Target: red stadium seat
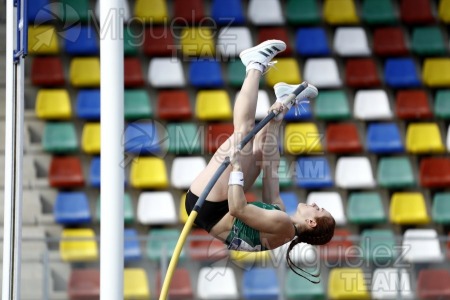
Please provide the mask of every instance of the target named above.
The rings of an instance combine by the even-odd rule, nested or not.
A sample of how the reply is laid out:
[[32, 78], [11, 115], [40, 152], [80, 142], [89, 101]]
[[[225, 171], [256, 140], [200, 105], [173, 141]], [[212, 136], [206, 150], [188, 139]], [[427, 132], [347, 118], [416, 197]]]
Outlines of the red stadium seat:
[[402, 0], [400, 7], [401, 18], [404, 23], [411, 24], [424, 24], [431, 23], [435, 21], [433, 14], [431, 10], [431, 1], [427, 0]]
[[65, 84], [65, 81], [63, 67], [61, 59], [59, 56], [53, 56], [51, 57], [34, 57], [32, 61], [31, 72], [31, 80], [33, 85], [40, 86], [60, 86]]
[[51, 161], [50, 165], [49, 176], [49, 182], [52, 187], [64, 188], [67, 187], [80, 187], [84, 186], [84, 178], [81, 163], [79, 157], [68, 156], [64, 157], [56, 157], [54, 156]]
[[161, 56], [171, 56], [175, 54], [177, 49], [175, 46], [174, 37], [173, 39], [172, 31], [170, 27], [159, 27], [151, 26], [145, 29], [144, 39], [143, 50], [146, 55], [154, 57]]
[[71, 272], [68, 284], [68, 292], [70, 300], [80, 300], [95, 299], [99, 299], [100, 295], [100, 273], [99, 269], [75, 269]]
[[188, 92], [184, 90], [166, 90], [164, 91], [160, 91], [158, 95], [157, 111], [158, 111], [159, 118], [167, 120], [184, 120], [192, 118], [192, 112], [190, 104]]
[[273, 39], [277, 39], [282, 40], [286, 42], [286, 50], [277, 55], [279, 57], [287, 56], [291, 56], [293, 52], [291, 44], [289, 43], [290, 39], [287, 32], [286, 27], [266, 27], [264, 28], [259, 28], [257, 36], [258, 41], [257, 42], [258, 44], [265, 41], [266, 40]]
[[446, 158], [436, 157], [422, 159], [420, 163], [420, 182], [423, 187], [431, 188], [450, 187], [450, 159]]
[[137, 58], [132, 57], [128, 57], [124, 59], [124, 77], [125, 87], [139, 87], [143, 86], [145, 82], [143, 77], [141, 65], [141, 61]]
[[402, 29], [397, 27], [388, 27], [386, 28], [382, 28], [376, 29], [374, 33], [373, 44], [375, 54], [382, 56], [398, 56], [407, 55], [409, 51], [408, 51]]
[[203, 0], [188, 0], [190, 1], [182, 0], [175, 0], [173, 9], [174, 13], [173, 17], [173, 21], [179, 23], [189, 26], [193, 26], [193, 23], [198, 23], [205, 20], [205, 15], [204, 11]]
[[234, 127], [232, 123], [221, 123], [217, 124], [209, 124], [206, 131], [205, 136], [205, 148], [208, 153], [213, 154], [233, 133]]
[[327, 148], [329, 152], [338, 153], [354, 153], [362, 151], [362, 145], [359, 137], [357, 128], [355, 124], [349, 123], [341, 123], [339, 124], [332, 124], [328, 125], [326, 132], [326, 142]]
[[449, 285], [450, 279], [450, 272], [445, 269], [423, 269], [419, 271], [417, 283], [417, 288], [418, 298], [423, 299], [450, 299], [450, 290]]
[[218, 260], [223, 258], [227, 256], [228, 252], [223, 242], [210, 236], [205, 230], [201, 229], [195, 229], [191, 232], [190, 236], [192, 239], [189, 244], [189, 254], [191, 258], [195, 260], [210, 261]]
[[362, 58], [360, 59], [351, 59], [347, 60], [345, 73], [346, 75], [346, 81], [347, 85], [356, 88], [367, 88], [380, 86], [381, 82], [378, 74], [376, 64], [374, 60], [370, 58]]
[[336, 229], [332, 240], [324, 246], [320, 246], [320, 252], [321, 258], [334, 266], [338, 267], [341, 262], [344, 266], [348, 260], [352, 260], [356, 258], [357, 253], [355, 253], [356, 248], [355, 248], [353, 243], [350, 239], [351, 233], [346, 229]]
[[[183, 268], [179, 268], [174, 271], [173, 277], [169, 288], [168, 295], [170, 299], [184, 300], [193, 299], [193, 291], [189, 271]], [[156, 285], [157, 289], [157, 294], [159, 298], [160, 293], [161, 281], [161, 272], [159, 271], [157, 275]]]
[[399, 118], [404, 119], [421, 119], [432, 118], [433, 114], [429, 104], [427, 95], [424, 90], [402, 90], [397, 93], [396, 100], [396, 113]]

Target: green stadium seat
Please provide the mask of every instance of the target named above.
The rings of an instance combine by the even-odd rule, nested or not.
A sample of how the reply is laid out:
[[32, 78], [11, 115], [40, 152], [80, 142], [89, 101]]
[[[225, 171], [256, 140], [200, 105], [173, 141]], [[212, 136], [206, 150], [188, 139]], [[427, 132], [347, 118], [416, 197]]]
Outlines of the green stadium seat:
[[140, 44], [136, 37], [133, 33], [132, 29], [129, 28], [125, 26], [123, 30], [124, 50], [124, 54], [127, 56], [136, 56], [138, 53], [139, 49], [138, 45]]
[[169, 123], [167, 126], [168, 138], [169, 136], [168, 145], [168, 152], [172, 154], [178, 155], [193, 154], [200, 153], [202, 148], [203, 139], [200, 131], [195, 123]]
[[321, 14], [317, 4], [316, 0], [288, 0], [285, 9], [286, 18], [288, 23], [293, 25], [308, 24], [318, 24], [321, 20]]
[[[147, 255], [150, 260], [158, 263], [161, 259], [163, 251], [166, 253], [169, 259], [172, 255], [179, 236], [181, 231], [174, 229], [152, 228], [149, 232], [149, 238], [147, 244]], [[179, 258], [182, 261], [185, 257], [185, 251], [182, 251]]]
[[[241, 88], [242, 85], [244, 81], [246, 74], [246, 69], [245, 67], [240, 60], [233, 60], [228, 63], [227, 70], [227, 77], [228, 84], [232, 86], [232, 87]], [[264, 77], [262, 76], [260, 80], [260, 86], [264, 81]]]
[[153, 116], [153, 113], [148, 94], [146, 90], [142, 89], [127, 89], [124, 93], [124, 111], [125, 119], [132, 120], [150, 118]]
[[[280, 159], [279, 170], [279, 182], [280, 188], [283, 188], [288, 187], [292, 185], [292, 175], [290, 174], [289, 163], [285, 157], [281, 157]], [[258, 188], [262, 188], [263, 184], [263, 173], [261, 170], [261, 172], [254, 184], [254, 186]]]
[[447, 90], [438, 90], [436, 93], [434, 104], [434, 113], [436, 117], [444, 119], [450, 119], [450, 89], [445, 89]]
[[412, 36], [412, 51], [417, 54], [422, 56], [439, 55], [445, 54], [447, 51], [447, 47], [444, 41], [443, 34], [440, 28], [436, 26], [431, 26], [429, 27], [418, 27], [413, 29]]
[[[125, 192], [124, 197], [124, 222], [128, 224], [131, 224], [135, 222], [135, 215], [132, 200], [129, 194]], [[99, 223], [101, 219], [101, 197], [99, 196], [97, 200], [96, 207], [96, 217]]]
[[360, 246], [365, 260], [372, 262], [377, 266], [391, 262], [395, 259], [396, 255], [396, 245], [394, 233], [388, 229], [367, 229], [362, 232]]
[[286, 275], [284, 290], [286, 298], [289, 300], [300, 299], [305, 299], [324, 300], [326, 299], [325, 290], [322, 282], [315, 284], [303, 279], [299, 279], [299, 277], [294, 272], [288, 271]]
[[432, 220], [437, 223], [442, 224], [450, 224], [450, 193], [446, 192], [435, 193], [433, 200], [432, 209]]
[[70, 122], [63, 122], [59, 123], [47, 122], [45, 125], [42, 140], [42, 146], [45, 151], [57, 154], [71, 153], [78, 150], [78, 146], [77, 136], [74, 124]]
[[393, 0], [364, 0], [362, 7], [362, 17], [363, 21], [371, 25], [382, 25], [394, 23], [397, 21], [397, 18], [392, 1]]
[[397, 188], [410, 187], [415, 185], [415, 180], [414, 175], [411, 164], [408, 157], [384, 157], [379, 160], [378, 164], [377, 179], [379, 186], [387, 188]]
[[347, 217], [349, 222], [357, 224], [365, 224], [384, 223], [387, 219], [380, 195], [376, 192], [355, 192], [350, 194], [347, 205]]
[[314, 102], [315, 107], [314, 110], [315, 117], [318, 119], [327, 120], [339, 120], [348, 119], [351, 117], [351, 113], [346, 93], [342, 90], [332, 90], [328, 91], [324, 91], [320, 92], [318, 96]]
[[60, 0], [61, 5], [59, 5], [60, 11], [60, 16], [64, 16], [63, 20], [68, 24], [72, 24], [79, 21], [83, 23], [87, 23], [89, 16], [89, 0]]

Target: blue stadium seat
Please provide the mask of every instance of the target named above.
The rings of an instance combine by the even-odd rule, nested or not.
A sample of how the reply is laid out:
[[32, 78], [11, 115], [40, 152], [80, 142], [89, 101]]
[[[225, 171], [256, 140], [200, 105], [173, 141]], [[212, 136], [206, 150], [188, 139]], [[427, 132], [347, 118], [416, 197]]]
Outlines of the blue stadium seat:
[[298, 105], [297, 108], [294, 106], [287, 112], [284, 118], [285, 121], [291, 121], [293, 122], [303, 120], [307, 120], [312, 118], [312, 109], [310, 103], [305, 102]]
[[277, 275], [275, 269], [269, 268], [255, 267], [248, 270], [244, 272], [243, 277], [243, 281], [242, 290], [243, 298], [247, 300], [274, 300], [278, 299], [279, 289], [279, 285]]
[[139, 244], [138, 235], [136, 229], [125, 229], [124, 232], [124, 259], [125, 263], [134, 261], [138, 261], [141, 260], [142, 256], [142, 252]]
[[302, 157], [297, 160], [296, 173], [297, 186], [304, 188], [322, 188], [331, 187], [334, 185], [333, 181], [331, 177], [330, 167], [328, 161], [326, 157]]
[[89, 175], [90, 185], [93, 187], [100, 188], [100, 157], [98, 156], [92, 158], [90, 168]]
[[211, 13], [212, 18], [220, 25], [229, 25], [232, 20], [233, 25], [244, 24], [245, 22], [245, 18], [242, 6], [241, 0], [214, 0], [212, 4]]
[[54, 218], [57, 223], [67, 225], [88, 223], [91, 222], [91, 215], [88, 198], [84, 192], [59, 192], [56, 198], [54, 206]]
[[386, 60], [385, 65], [384, 74], [385, 80], [388, 85], [393, 88], [406, 88], [417, 87], [421, 85], [421, 81], [419, 77], [416, 69], [415, 62], [410, 58], [392, 58]]
[[222, 87], [224, 83], [223, 81], [221, 68], [220, 64], [216, 61], [208, 60], [198, 60], [190, 62], [189, 71], [189, 76], [191, 85], [197, 88], [211, 88]]
[[99, 52], [99, 44], [97, 34], [93, 26], [85, 26], [79, 27], [75, 26], [68, 29], [64, 32], [65, 38], [65, 52], [71, 55], [97, 55]]
[[320, 27], [313, 27], [311, 28], [303, 28], [298, 30], [296, 36], [296, 50], [298, 54], [305, 56], [324, 56], [330, 54], [330, 49], [328, 45], [327, 38], [326, 34], [324, 29]]
[[85, 90], [80, 90], [77, 97], [76, 112], [78, 118], [89, 120], [100, 120], [100, 89], [87, 89]]
[[27, 10], [27, 16], [28, 20], [30, 23], [41, 24], [47, 21], [53, 20], [54, 22], [55, 18], [52, 14], [52, 12], [49, 4], [50, 0], [34, 0], [33, 1], [29, 1], [25, 2], [28, 3]]
[[294, 215], [297, 210], [298, 202], [299, 204], [296, 194], [293, 192], [281, 192], [280, 194], [280, 198], [281, 198], [285, 206], [285, 210], [287, 214], [291, 216]]
[[131, 123], [126, 127], [125, 134], [125, 151], [131, 153], [148, 155], [149, 154], [157, 154], [161, 152], [160, 142], [157, 130], [155, 123], [151, 122], [134, 122], [136, 123]]
[[373, 123], [368, 125], [366, 136], [366, 146], [368, 151], [378, 154], [391, 153], [397, 153], [405, 151], [402, 141], [398, 126], [394, 123]]

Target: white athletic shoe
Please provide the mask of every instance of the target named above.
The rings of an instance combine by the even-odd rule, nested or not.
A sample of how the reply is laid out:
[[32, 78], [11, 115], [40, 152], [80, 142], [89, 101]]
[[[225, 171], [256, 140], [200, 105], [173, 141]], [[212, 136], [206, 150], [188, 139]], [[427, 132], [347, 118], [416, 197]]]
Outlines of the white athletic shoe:
[[[301, 104], [301, 101], [307, 101], [316, 98], [318, 94], [318, 91], [316, 87], [310, 84], [305, 88], [300, 94], [296, 96], [295, 100], [284, 104], [289, 109], [295, 104]], [[276, 97], [278, 102], [282, 101], [289, 95], [293, 93], [293, 91], [300, 85], [292, 85], [281, 82], [274, 85], [274, 89]]]
[[274, 62], [270, 61], [279, 53], [285, 50], [286, 46], [285, 42], [278, 40], [268, 40], [260, 44], [251, 48], [245, 50], [241, 52], [239, 56], [241, 59], [242, 63], [246, 66], [246, 70], [253, 69], [257, 69], [264, 73], [268, 67], [273, 65]]

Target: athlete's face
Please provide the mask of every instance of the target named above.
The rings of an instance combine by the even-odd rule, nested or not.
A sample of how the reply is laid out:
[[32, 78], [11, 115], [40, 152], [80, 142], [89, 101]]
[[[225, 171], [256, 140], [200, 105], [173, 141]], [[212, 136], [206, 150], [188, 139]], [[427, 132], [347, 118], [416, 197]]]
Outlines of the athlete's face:
[[297, 208], [297, 212], [296, 215], [298, 219], [299, 223], [307, 222], [306, 223], [310, 226], [315, 228], [316, 224], [315, 219], [319, 217], [322, 217], [327, 216], [331, 217], [331, 215], [328, 211], [323, 208], [321, 208], [315, 203], [310, 204], [300, 203]]

